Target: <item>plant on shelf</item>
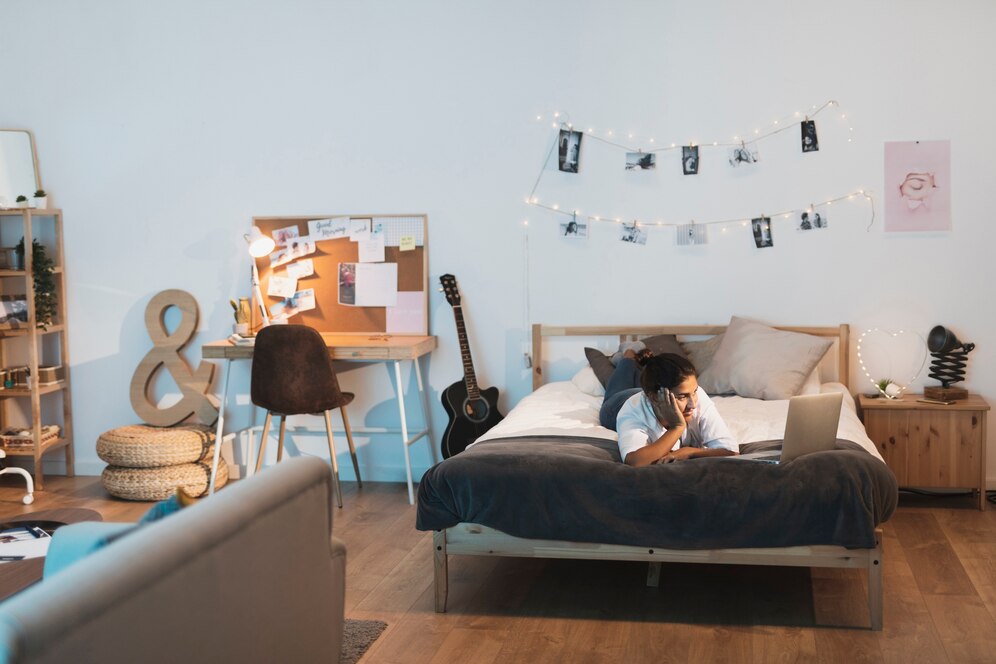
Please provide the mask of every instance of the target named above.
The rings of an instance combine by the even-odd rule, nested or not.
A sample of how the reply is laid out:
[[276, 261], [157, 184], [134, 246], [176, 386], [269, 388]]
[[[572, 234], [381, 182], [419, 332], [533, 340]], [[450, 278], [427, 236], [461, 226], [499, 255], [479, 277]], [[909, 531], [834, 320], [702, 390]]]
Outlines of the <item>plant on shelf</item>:
[[19, 195], [16, 199], [17, 206], [22, 208], [27, 207], [28, 201], [27, 197], [23, 195]]
[[[52, 323], [57, 311], [56, 289], [54, 275], [54, 262], [47, 254], [45, 247], [35, 238], [32, 243], [32, 267], [35, 296], [35, 315], [37, 325], [43, 329], [47, 329]], [[23, 236], [15, 249], [21, 261], [21, 265], [26, 265], [24, 258], [25, 246]]]
[[43, 189], [39, 189], [35, 191], [33, 198], [35, 203], [35, 207], [39, 209], [47, 209], [47, 200], [48, 202], [47, 193]]

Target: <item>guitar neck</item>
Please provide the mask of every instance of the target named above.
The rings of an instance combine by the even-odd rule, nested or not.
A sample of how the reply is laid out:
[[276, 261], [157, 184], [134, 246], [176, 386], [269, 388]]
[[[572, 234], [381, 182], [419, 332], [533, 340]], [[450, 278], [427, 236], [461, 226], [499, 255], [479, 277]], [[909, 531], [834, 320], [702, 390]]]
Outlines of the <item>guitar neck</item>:
[[462, 311], [462, 305], [453, 305], [455, 319], [464, 370], [464, 379], [467, 389], [468, 397], [475, 400], [480, 398], [480, 394], [472, 359]]

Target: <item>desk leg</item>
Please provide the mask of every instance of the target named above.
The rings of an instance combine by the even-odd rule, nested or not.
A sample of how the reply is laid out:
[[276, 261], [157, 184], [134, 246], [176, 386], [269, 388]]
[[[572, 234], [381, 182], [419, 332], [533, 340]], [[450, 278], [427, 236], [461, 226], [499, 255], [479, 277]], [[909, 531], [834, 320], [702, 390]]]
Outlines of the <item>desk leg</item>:
[[408, 442], [409, 438], [404, 397], [404, 393], [401, 370], [401, 362], [395, 359], [394, 364], [396, 387], [402, 434], [401, 438], [405, 460], [409, 502], [410, 504], [414, 504], [414, 497], [411, 464]]
[[423, 384], [419, 358], [415, 358], [413, 362], [415, 370], [420, 397], [420, 401], [422, 408], [423, 421], [426, 433], [426, 439], [429, 445], [433, 461], [433, 464], [439, 463], [439, 452], [433, 442], [430, 434], [431, 430], [429, 415], [429, 410], [426, 392]]
[[224, 415], [227, 402], [229, 377], [232, 361], [226, 360], [221, 389], [222, 397], [219, 406], [219, 411], [216, 428], [216, 434], [212, 466], [208, 492], [209, 497], [214, 493], [221, 448], [223, 443], [224, 425]]

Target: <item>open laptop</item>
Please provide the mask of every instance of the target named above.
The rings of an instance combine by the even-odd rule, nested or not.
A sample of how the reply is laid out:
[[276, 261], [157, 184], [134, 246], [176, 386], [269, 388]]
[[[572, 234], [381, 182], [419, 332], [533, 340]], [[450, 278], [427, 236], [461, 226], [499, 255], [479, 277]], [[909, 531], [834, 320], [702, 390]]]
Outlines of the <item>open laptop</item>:
[[743, 454], [735, 458], [773, 463], [783, 463], [809, 453], [834, 449], [836, 440], [843, 395], [839, 391], [817, 395], [797, 396], [790, 399], [785, 431], [781, 451], [777, 450]]

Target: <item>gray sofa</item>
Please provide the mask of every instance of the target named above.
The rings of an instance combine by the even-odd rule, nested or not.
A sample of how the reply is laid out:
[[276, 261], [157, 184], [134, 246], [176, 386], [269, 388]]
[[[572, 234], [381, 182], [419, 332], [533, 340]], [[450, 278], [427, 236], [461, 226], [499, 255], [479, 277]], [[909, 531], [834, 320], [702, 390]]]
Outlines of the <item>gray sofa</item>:
[[[339, 661], [343, 627], [345, 547], [332, 536], [332, 477], [328, 463], [314, 458], [290, 459], [163, 519], [134, 529], [93, 554], [0, 604], [0, 662], [317, 662], [334, 663]], [[57, 531], [51, 547], [55, 548], [63, 531], [67, 541], [75, 525]]]

